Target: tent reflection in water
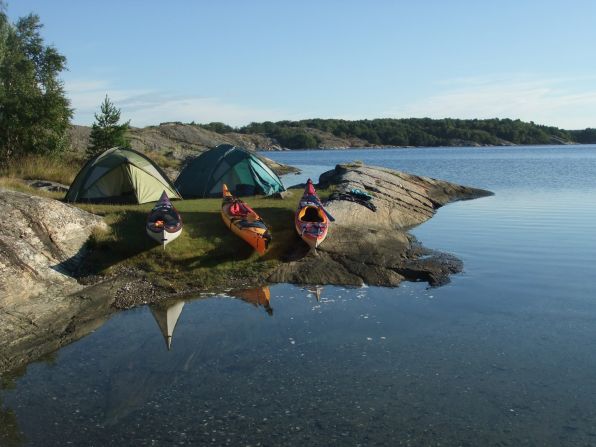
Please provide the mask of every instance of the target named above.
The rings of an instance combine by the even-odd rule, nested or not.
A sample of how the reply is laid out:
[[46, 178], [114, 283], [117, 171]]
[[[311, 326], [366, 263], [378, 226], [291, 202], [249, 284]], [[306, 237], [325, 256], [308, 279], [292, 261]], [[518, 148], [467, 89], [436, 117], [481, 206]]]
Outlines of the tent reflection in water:
[[229, 291], [229, 295], [236, 297], [257, 307], [260, 306], [264, 307], [265, 311], [271, 316], [273, 315], [273, 310], [270, 305], [270, 290], [268, 286], [264, 286], [260, 287], [247, 289]]
[[213, 149], [209, 150], [187, 163], [182, 169], [175, 182], [175, 186], [184, 198], [199, 197], [220, 197], [223, 185], [226, 184], [232, 194], [238, 197], [256, 195], [269, 195], [284, 191], [285, 189], [280, 179], [257, 154], [239, 147], [226, 144], [222, 144]]
[[175, 327], [180, 316], [185, 303], [182, 299], [179, 301], [172, 301], [153, 304], [149, 306], [152, 314], [160, 329], [165, 340], [167, 349], [170, 351]]

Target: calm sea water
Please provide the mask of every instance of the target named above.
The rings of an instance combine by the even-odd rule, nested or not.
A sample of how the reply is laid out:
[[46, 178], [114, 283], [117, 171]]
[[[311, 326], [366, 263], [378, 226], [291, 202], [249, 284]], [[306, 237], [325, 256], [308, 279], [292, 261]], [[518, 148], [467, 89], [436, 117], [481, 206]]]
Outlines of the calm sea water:
[[284, 179], [289, 183], [313, 177], [343, 161], [357, 160], [492, 190], [496, 196], [448, 205], [413, 232], [427, 246], [452, 253], [463, 259], [465, 271], [443, 287], [431, 289], [420, 283], [409, 283], [394, 289], [325, 287], [317, 291], [283, 284], [271, 286], [269, 304], [258, 294], [234, 297], [199, 297], [186, 303], [179, 314], [170, 352], [160, 329], [169, 316], [162, 310], [141, 308], [117, 314], [96, 332], [64, 348], [47, 361], [31, 364], [24, 375], [5, 381], [0, 397], [0, 445], [58, 446], [71, 445], [165, 446], [176, 445], [346, 445], [579, 446], [596, 445], [596, 158], [595, 146], [550, 147], [396, 149], [268, 153], [275, 160], [303, 167], [305, 174]]

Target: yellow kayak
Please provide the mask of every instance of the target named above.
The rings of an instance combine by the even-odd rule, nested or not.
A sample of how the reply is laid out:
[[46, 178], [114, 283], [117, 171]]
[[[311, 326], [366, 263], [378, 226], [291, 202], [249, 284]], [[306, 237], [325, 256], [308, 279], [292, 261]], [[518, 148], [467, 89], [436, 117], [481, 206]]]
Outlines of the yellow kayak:
[[226, 225], [233, 232], [244, 240], [250, 245], [261, 255], [265, 253], [271, 240], [271, 236], [266, 225], [254, 210], [248, 206], [245, 202], [234, 197], [229, 191], [225, 183], [223, 186], [223, 200], [221, 210], [222, 219]]

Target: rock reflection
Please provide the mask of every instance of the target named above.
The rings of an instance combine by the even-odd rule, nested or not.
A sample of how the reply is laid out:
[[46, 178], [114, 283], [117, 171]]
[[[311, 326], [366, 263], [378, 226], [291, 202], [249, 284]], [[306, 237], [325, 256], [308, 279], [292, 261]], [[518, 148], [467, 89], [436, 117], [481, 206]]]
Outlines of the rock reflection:
[[234, 290], [229, 293], [232, 296], [240, 299], [244, 301], [252, 304], [257, 307], [263, 306], [268, 315], [273, 316], [273, 309], [270, 305], [270, 290], [268, 286], [263, 286], [261, 287], [239, 290]]
[[[16, 447], [24, 444], [24, 438], [19, 428], [17, 418], [14, 412], [9, 408], [5, 408], [2, 402], [2, 394], [0, 394], [0, 445], [7, 447]], [[6, 373], [0, 376], [0, 392], [6, 390], [15, 388], [14, 377], [10, 376]], [[26, 368], [22, 368], [23, 370], [18, 372], [18, 376], [24, 374]]]

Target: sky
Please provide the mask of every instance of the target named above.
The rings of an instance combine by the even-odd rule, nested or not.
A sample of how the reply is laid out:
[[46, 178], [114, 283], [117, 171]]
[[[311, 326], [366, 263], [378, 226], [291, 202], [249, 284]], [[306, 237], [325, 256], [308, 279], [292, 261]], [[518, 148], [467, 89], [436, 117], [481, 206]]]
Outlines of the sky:
[[43, 39], [67, 58], [68, 70], [60, 75], [74, 109], [73, 123], [90, 126], [106, 94], [121, 111], [121, 118], [139, 127], [171, 121], [206, 123], [217, 121], [237, 127], [254, 122], [320, 118], [361, 119], [427, 117], [434, 118], [510, 118], [568, 129], [596, 128], [596, 0], [504, 0], [489, 2], [478, 0], [177, 0], [167, 1], [141, 0], [7, 0], [7, 13], [12, 22], [32, 12], [41, 17]]

